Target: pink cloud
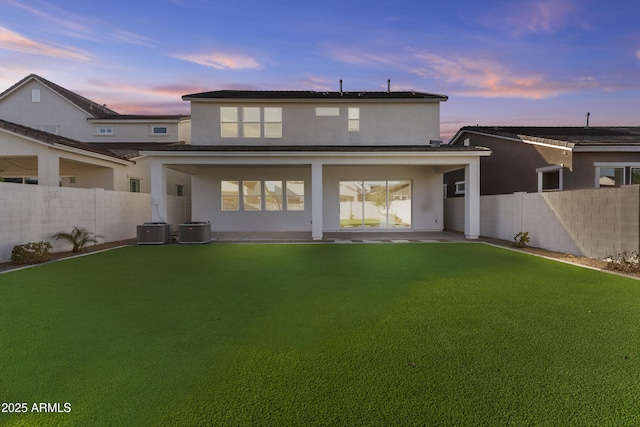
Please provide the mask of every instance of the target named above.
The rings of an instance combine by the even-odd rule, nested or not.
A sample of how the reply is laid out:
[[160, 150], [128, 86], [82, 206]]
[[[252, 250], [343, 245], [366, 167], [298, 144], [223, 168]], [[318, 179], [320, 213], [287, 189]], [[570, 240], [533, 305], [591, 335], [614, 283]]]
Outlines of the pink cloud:
[[414, 57], [421, 63], [408, 71], [425, 78], [432, 78], [456, 85], [452, 92], [458, 95], [489, 97], [513, 97], [533, 99], [541, 99], [566, 93], [585, 89], [596, 88], [615, 90], [613, 86], [602, 85], [594, 77], [583, 77], [568, 82], [548, 81], [543, 74], [532, 72], [517, 72], [491, 59], [456, 56], [443, 57], [439, 55], [427, 52], [413, 52]]
[[253, 58], [249, 56], [231, 53], [221, 52], [212, 52], [210, 53], [189, 53], [172, 55], [173, 57], [198, 64], [204, 66], [222, 70], [234, 70], [257, 69], [262, 68], [262, 65]]
[[0, 25], [0, 48], [30, 54], [48, 56], [63, 59], [79, 61], [87, 61], [91, 59], [90, 55], [78, 49], [67, 47], [59, 47], [35, 41], [25, 37]]
[[492, 15], [488, 18], [483, 19], [487, 25], [498, 25], [505, 26], [513, 36], [521, 36], [527, 34], [546, 33], [553, 34], [558, 32], [568, 25], [585, 25], [576, 17], [579, 8], [576, 4], [569, 0], [543, 0], [539, 1], [517, 2], [509, 3], [504, 10], [500, 12], [496, 15]]

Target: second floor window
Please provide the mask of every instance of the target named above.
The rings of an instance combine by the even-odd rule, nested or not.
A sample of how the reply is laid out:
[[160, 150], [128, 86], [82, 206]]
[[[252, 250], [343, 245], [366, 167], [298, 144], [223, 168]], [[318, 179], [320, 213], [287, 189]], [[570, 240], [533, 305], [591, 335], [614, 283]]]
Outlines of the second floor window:
[[282, 138], [282, 108], [278, 107], [220, 107], [220, 129], [222, 138]]
[[97, 127], [96, 130], [96, 134], [102, 136], [110, 136], [114, 134], [114, 128], [112, 127]]
[[360, 129], [360, 107], [349, 107], [348, 110], [348, 132], [358, 132]]

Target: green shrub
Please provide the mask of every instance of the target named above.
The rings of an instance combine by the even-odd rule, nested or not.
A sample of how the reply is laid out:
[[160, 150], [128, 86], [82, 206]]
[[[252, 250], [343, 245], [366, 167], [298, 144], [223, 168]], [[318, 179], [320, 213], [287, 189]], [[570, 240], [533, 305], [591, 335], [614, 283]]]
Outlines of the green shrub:
[[66, 240], [73, 245], [72, 253], [78, 253], [82, 251], [83, 247], [89, 243], [97, 244], [99, 238], [102, 238], [102, 236], [97, 235], [92, 232], [89, 232], [86, 228], [74, 226], [72, 231], [70, 233], [64, 232], [59, 232], [51, 237], [57, 240]]
[[513, 246], [518, 248], [522, 248], [526, 247], [530, 240], [529, 236], [529, 232], [528, 231], [526, 232], [520, 232], [514, 236], [514, 241]]
[[12, 263], [19, 264], [37, 264], [49, 260], [52, 247], [49, 242], [31, 242], [20, 245], [13, 246], [11, 257], [10, 259]]

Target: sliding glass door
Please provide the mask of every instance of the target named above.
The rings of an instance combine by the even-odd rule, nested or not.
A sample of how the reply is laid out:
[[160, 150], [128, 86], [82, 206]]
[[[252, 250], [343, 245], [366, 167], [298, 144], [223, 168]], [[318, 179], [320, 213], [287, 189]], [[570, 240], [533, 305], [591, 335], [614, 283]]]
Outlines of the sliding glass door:
[[340, 181], [340, 229], [376, 229], [411, 228], [411, 180], [396, 180], [394, 181]]

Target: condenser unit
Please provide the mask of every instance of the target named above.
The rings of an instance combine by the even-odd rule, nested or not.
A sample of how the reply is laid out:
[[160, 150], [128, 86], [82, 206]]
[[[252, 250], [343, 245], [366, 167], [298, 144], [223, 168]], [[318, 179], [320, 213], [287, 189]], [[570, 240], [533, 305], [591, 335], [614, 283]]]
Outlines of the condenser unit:
[[165, 244], [170, 242], [171, 235], [170, 224], [162, 222], [148, 222], [137, 226], [137, 244]]
[[201, 244], [211, 242], [211, 226], [210, 222], [200, 222], [197, 221], [193, 222], [189, 222], [179, 225], [179, 243], [183, 244]]

